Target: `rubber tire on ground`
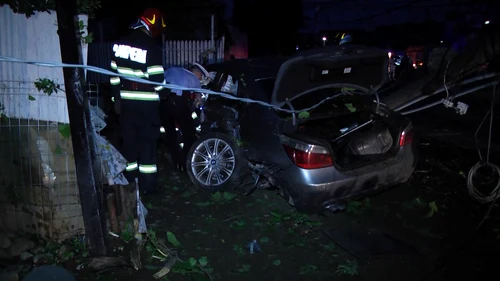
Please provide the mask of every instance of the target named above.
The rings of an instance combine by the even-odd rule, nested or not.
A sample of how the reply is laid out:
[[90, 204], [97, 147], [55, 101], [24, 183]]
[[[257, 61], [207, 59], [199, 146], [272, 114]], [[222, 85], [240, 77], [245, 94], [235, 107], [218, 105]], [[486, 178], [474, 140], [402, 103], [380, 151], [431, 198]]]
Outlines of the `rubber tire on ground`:
[[[207, 191], [215, 192], [220, 191], [224, 191], [228, 189], [233, 189], [237, 187], [241, 184], [245, 177], [248, 172], [248, 165], [246, 160], [243, 155], [241, 148], [237, 144], [233, 137], [227, 135], [222, 133], [208, 133], [200, 136], [193, 144], [189, 150], [187, 156], [186, 167], [187, 173], [192, 183], [199, 188], [203, 189]], [[235, 161], [235, 167], [233, 172], [227, 181], [222, 184], [218, 186], [209, 186], [205, 185], [197, 180], [192, 171], [191, 167], [192, 155], [194, 154], [194, 150], [204, 141], [212, 138], [217, 138], [226, 142], [232, 149], [234, 153]]]

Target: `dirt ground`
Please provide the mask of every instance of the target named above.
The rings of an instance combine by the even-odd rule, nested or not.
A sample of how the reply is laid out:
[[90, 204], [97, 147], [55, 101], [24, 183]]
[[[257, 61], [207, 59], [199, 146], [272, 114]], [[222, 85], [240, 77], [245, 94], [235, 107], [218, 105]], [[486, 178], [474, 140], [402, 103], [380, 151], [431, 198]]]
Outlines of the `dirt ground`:
[[[214, 194], [195, 189], [186, 176], [170, 172], [168, 165], [161, 168], [163, 190], [161, 195], [143, 199], [150, 212], [147, 219], [150, 229], [186, 262], [177, 264], [164, 280], [376, 280], [445, 280], [458, 277], [481, 280], [494, 270], [494, 256], [498, 255], [499, 244], [498, 219], [493, 222], [489, 220], [476, 232], [477, 227], [488, 209], [488, 205], [478, 205], [467, 193], [465, 176], [469, 169], [477, 160], [477, 154], [437, 140], [422, 137], [419, 144], [420, 160], [417, 169], [409, 182], [374, 197], [349, 204], [346, 212], [327, 217], [315, 215], [310, 216], [298, 213], [273, 191], [259, 190], [247, 197], [237, 190]], [[384, 232], [412, 247], [412, 251], [359, 258], [324, 235], [327, 230], [337, 230], [357, 232]], [[152, 257], [147, 248], [143, 254], [143, 270], [137, 271], [131, 268], [118, 269], [108, 273], [99, 275], [83, 271], [76, 275], [79, 280], [155, 280], [152, 275], [161, 268], [162, 262]], [[247, 245], [255, 239], [262, 250], [251, 254]], [[116, 254], [126, 256], [126, 251], [121, 251], [122, 247], [114, 247]], [[124, 245], [122, 239], [114, 237], [116, 245]]]

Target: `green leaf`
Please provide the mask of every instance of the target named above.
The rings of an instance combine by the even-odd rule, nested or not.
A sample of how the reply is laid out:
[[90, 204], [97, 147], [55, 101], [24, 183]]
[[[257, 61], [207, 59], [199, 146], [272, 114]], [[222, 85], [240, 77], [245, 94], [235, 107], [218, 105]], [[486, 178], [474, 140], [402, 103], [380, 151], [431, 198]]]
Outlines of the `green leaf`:
[[306, 119], [310, 117], [310, 113], [306, 111], [303, 111], [299, 113], [298, 116], [299, 119]]
[[438, 208], [436, 203], [434, 202], [436, 201], [433, 201], [429, 203], [429, 211], [427, 215], [428, 218], [432, 217], [434, 214], [438, 212]]
[[259, 241], [263, 244], [265, 244], [269, 242], [269, 238], [267, 237], [262, 237]]
[[30, 101], [35, 101], [36, 100], [35, 97], [34, 97], [31, 95], [29, 95], [28, 98]]
[[197, 260], [195, 258], [191, 257], [188, 261], [191, 267], [193, 267], [197, 264]]
[[190, 197], [191, 195], [192, 194], [188, 191], [184, 191], [181, 195], [181, 197], [185, 199]]
[[201, 265], [199, 266], [205, 267], [208, 263], [208, 258], [205, 256], [201, 257], [200, 257], [198, 261], [198, 263]]
[[236, 197], [236, 195], [232, 193], [226, 192], [224, 192], [223, 195], [224, 200], [229, 201], [230, 201]]
[[357, 91], [355, 90], [357, 89], [348, 87], [344, 87], [340, 90], [342, 90], [342, 92], [352, 92]]
[[346, 103], [345, 105], [347, 109], [351, 112], [356, 112], [356, 108], [354, 107], [352, 103]]
[[201, 208], [206, 207], [212, 205], [212, 203], [210, 202], [198, 202], [194, 204], [194, 205], [198, 207], [203, 207]]
[[59, 125], [58, 123], [58, 130], [61, 135], [66, 139], [70, 138], [71, 137], [71, 133], [70, 126], [69, 124], [60, 123]]
[[190, 260], [187, 261], [182, 262], [178, 263], [175, 263], [175, 264], [172, 269], [183, 270], [192, 270], [193, 268], [193, 264], [192, 266]]
[[273, 260], [273, 265], [277, 266], [281, 265], [281, 261], [279, 260], [275, 260], [274, 262]]
[[172, 244], [175, 247], [180, 247], [181, 245], [181, 244], [177, 239], [173, 233], [169, 231], [168, 233], [167, 231], [167, 238], [168, 242]]
[[222, 197], [222, 193], [218, 191], [212, 194], [212, 199], [215, 201], [221, 201]]
[[43, 79], [38, 78], [34, 83], [37, 90], [42, 92], [48, 95], [49, 96], [54, 93], [57, 93], [58, 90], [60, 90], [60, 86], [53, 81], [47, 78], [41, 78]]
[[250, 271], [251, 267], [251, 265], [245, 264], [239, 269], [238, 268], [238, 272], [244, 273]]
[[93, 42], [93, 34], [91, 31], [88, 35], [83, 38], [84, 39], [84, 43], [87, 44], [89, 44]]

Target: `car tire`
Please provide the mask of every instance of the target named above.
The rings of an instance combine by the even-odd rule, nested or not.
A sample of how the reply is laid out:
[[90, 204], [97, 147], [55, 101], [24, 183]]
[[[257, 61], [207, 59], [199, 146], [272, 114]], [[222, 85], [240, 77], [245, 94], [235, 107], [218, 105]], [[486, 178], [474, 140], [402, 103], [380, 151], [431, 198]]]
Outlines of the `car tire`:
[[[233, 137], [220, 133], [208, 133], [201, 136], [192, 145], [187, 155], [186, 167], [187, 173], [192, 183], [196, 186], [202, 189], [213, 192], [226, 190], [229, 188], [235, 188], [240, 185], [248, 171], [248, 164], [244, 157], [241, 149], [237, 144]], [[208, 181], [209, 176], [211, 172], [214, 172]], [[213, 148], [217, 145], [217, 151]]]

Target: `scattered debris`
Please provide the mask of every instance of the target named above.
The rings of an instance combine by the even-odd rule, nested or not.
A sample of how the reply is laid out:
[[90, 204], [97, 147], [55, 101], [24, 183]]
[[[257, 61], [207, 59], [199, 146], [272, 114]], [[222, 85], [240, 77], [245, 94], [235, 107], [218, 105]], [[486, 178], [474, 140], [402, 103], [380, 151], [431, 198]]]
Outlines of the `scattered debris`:
[[248, 244], [247, 247], [248, 249], [249, 247], [249, 250], [250, 254], [254, 254], [254, 252], [260, 252], [261, 250], [259, 243], [258, 244], [257, 240], [254, 240]]
[[347, 260], [345, 264], [342, 264], [338, 265], [336, 272], [337, 274], [344, 275], [349, 275], [351, 276], [358, 275], [358, 263], [355, 261], [353, 261]]

